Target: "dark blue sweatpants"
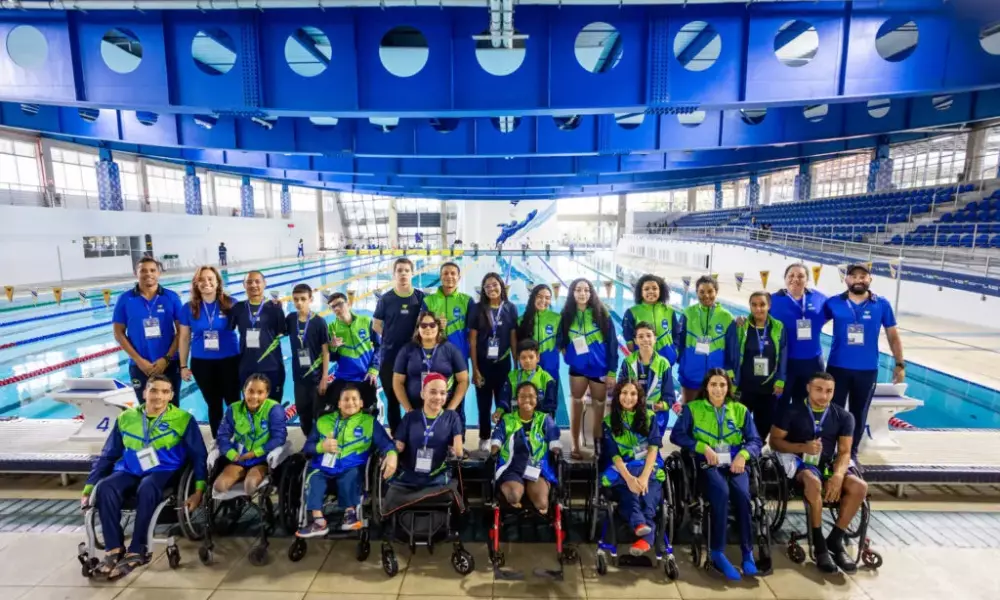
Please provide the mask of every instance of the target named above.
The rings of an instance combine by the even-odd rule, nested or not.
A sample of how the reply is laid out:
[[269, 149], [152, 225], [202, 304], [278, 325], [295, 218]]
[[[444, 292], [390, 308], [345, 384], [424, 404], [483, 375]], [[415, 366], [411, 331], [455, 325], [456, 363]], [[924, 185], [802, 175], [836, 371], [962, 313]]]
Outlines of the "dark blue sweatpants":
[[728, 466], [704, 468], [701, 472], [703, 479], [705, 497], [710, 504], [711, 516], [711, 538], [709, 542], [711, 551], [723, 551], [726, 544], [730, 504], [734, 509], [740, 534], [740, 546], [744, 554], [753, 550], [753, 533], [751, 517], [751, 503], [748, 474], [745, 472], [738, 475], [731, 473]]
[[821, 355], [810, 359], [787, 359], [786, 381], [781, 403], [782, 407], [786, 406], [796, 401], [801, 401], [807, 397], [807, 384], [810, 377], [815, 373], [824, 371], [825, 367]]
[[133, 535], [127, 552], [141, 554], [147, 552], [148, 548], [147, 536], [150, 523], [157, 505], [161, 502], [165, 488], [173, 477], [173, 472], [155, 471], [142, 476], [138, 476], [124, 471], [116, 471], [101, 481], [96, 490], [96, 503], [103, 532], [106, 549], [124, 548], [124, 534], [121, 522], [121, 512], [125, 498], [134, 493], [137, 500]]
[[655, 533], [657, 529], [657, 512], [662, 501], [662, 483], [654, 479], [654, 474], [651, 474], [647, 494], [638, 496], [630, 491], [624, 482], [619, 483], [613, 487], [615, 498], [618, 504], [618, 510], [621, 518], [628, 521], [630, 527], [633, 531], [640, 525], [645, 524], [652, 528], [652, 532], [643, 538], [652, 547], [655, 541]]
[[856, 454], [861, 440], [866, 430], [868, 412], [874, 393], [878, 377], [878, 370], [856, 370], [830, 366], [827, 371], [834, 379], [835, 383], [834, 394], [832, 402], [848, 410], [855, 418], [855, 427], [852, 448], [852, 455]]

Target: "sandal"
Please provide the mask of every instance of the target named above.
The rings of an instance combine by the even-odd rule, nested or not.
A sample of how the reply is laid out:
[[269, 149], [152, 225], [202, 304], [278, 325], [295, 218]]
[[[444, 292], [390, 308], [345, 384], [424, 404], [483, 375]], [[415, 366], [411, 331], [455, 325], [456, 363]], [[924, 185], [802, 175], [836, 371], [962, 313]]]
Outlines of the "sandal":
[[570, 458], [573, 460], [579, 461], [583, 460], [583, 456], [581, 451], [576, 449], [575, 449], [570, 452]]
[[107, 578], [112, 573], [124, 554], [124, 552], [120, 551], [118, 552], [110, 553], [105, 555], [102, 561], [95, 566], [91, 573], [92, 577]]
[[107, 577], [107, 581], [114, 581], [122, 578], [128, 575], [135, 569], [147, 563], [147, 560], [141, 555], [134, 553], [128, 553], [123, 556], [114, 567]]

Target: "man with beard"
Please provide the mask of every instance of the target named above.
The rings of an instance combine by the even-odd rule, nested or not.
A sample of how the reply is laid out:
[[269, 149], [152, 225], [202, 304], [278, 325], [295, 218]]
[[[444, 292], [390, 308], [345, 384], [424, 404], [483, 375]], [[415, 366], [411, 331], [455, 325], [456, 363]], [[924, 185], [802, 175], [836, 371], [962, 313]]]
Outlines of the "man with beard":
[[834, 403], [842, 407], [847, 406], [855, 421], [852, 450], [852, 455], [856, 455], [859, 443], [866, 429], [868, 411], [877, 380], [879, 364], [879, 332], [883, 326], [894, 358], [893, 383], [901, 383], [906, 376], [902, 345], [892, 307], [888, 300], [870, 292], [871, 278], [869, 267], [863, 264], [848, 265], [846, 276], [847, 291], [837, 296], [829, 298], [823, 308], [825, 318], [834, 322], [832, 344], [826, 371], [835, 379]]

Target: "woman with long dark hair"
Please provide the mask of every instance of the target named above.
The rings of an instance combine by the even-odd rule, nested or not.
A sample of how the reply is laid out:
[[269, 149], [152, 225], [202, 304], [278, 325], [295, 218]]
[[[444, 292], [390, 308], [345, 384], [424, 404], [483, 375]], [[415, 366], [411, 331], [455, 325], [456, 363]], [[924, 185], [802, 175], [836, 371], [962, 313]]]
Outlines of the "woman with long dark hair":
[[652, 274], [643, 274], [634, 285], [634, 295], [635, 305], [627, 310], [622, 321], [623, 336], [630, 351], [635, 351], [637, 347], [634, 341], [636, 323], [643, 322], [651, 324], [654, 328], [656, 353], [668, 360], [671, 367], [677, 364], [680, 337], [683, 332], [681, 325], [682, 316], [669, 305], [669, 288], [663, 278]]
[[475, 315], [469, 322], [469, 336], [473, 369], [473, 381], [476, 387], [479, 418], [480, 450], [488, 451], [492, 423], [491, 417], [495, 403], [498, 407], [502, 391], [511, 369], [511, 350], [517, 348], [517, 309], [508, 299], [507, 287], [498, 273], [490, 272], [483, 277], [480, 289], [480, 296], [474, 310]]
[[539, 365], [556, 383], [559, 390], [559, 349], [556, 342], [560, 319], [560, 314], [550, 308], [553, 297], [552, 290], [548, 285], [540, 284], [532, 288], [517, 330], [518, 340], [533, 339], [539, 345]]
[[211, 434], [215, 437], [224, 415], [224, 407], [240, 401], [241, 393], [239, 375], [240, 351], [236, 332], [228, 327], [228, 318], [234, 303], [232, 299], [224, 290], [221, 276], [215, 267], [204, 266], [197, 269], [192, 280], [190, 299], [184, 306], [179, 316], [180, 327], [179, 350], [182, 378], [186, 381], [195, 380], [207, 405]]
[[796, 400], [800, 400], [806, 397], [806, 384], [813, 374], [825, 370], [820, 342], [822, 329], [826, 321], [823, 310], [827, 298], [820, 290], [807, 288], [809, 277], [808, 268], [803, 263], [793, 263], [787, 267], [784, 273], [785, 288], [772, 295], [771, 316], [783, 324], [787, 338], [787, 378], [784, 389], [783, 405], [787, 405]]
[[583, 416], [583, 399], [589, 388], [591, 399], [591, 408], [594, 412], [592, 436], [595, 441], [601, 438], [605, 399], [609, 388], [613, 388], [618, 364], [618, 347], [614, 326], [607, 308], [601, 303], [591, 282], [583, 277], [573, 281], [569, 287], [569, 296], [563, 308], [560, 319], [557, 344], [569, 368], [572, 401], [571, 420], [572, 448], [571, 457], [578, 460], [582, 458], [579, 447]]

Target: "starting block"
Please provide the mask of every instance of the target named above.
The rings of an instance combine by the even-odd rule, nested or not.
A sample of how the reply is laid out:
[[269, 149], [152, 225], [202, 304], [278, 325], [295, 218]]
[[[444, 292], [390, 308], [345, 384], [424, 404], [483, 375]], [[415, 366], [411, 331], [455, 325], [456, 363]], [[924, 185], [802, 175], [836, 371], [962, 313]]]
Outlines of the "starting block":
[[82, 417], [81, 427], [69, 439], [73, 441], [101, 441], [107, 438], [108, 433], [121, 412], [136, 405], [137, 401], [133, 387], [113, 379], [71, 378], [66, 380], [65, 386], [58, 389], [51, 394], [51, 399], [75, 406], [80, 410]]

